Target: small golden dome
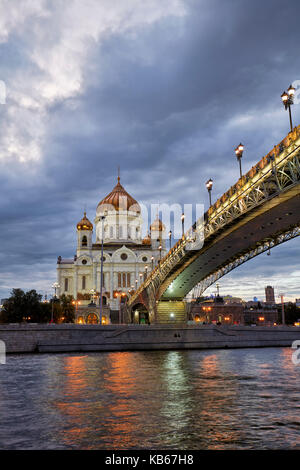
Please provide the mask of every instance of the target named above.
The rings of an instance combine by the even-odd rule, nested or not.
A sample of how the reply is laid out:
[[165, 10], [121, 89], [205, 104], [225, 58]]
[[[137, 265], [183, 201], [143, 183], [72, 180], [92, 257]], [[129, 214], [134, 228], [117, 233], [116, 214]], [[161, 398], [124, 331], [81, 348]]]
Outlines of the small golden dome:
[[123, 210], [128, 210], [139, 213], [142, 211], [137, 201], [131, 196], [127, 192], [124, 188], [120, 183], [120, 177], [118, 177], [118, 181], [116, 186], [114, 188], [98, 205], [97, 209], [97, 213], [101, 212], [106, 209], [110, 210], [113, 207], [116, 211]]
[[151, 245], [151, 237], [149, 233], [148, 233], [144, 239], [142, 240], [142, 244], [145, 245]]
[[165, 230], [165, 227], [161, 220], [160, 220], [158, 216], [157, 217], [150, 226], [150, 231], [156, 231], [161, 232]]
[[93, 225], [86, 216], [86, 212], [84, 212], [84, 216], [81, 220], [77, 225], [77, 230], [93, 230]]

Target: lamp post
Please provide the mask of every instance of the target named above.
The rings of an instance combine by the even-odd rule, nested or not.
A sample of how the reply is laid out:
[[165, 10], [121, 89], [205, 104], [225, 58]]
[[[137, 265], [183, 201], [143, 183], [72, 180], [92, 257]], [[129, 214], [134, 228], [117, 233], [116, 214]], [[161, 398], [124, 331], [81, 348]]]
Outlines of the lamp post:
[[104, 223], [105, 217], [104, 215], [99, 217], [102, 222], [102, 224], [101, 231], [102, 229], [101, 242], [101, 260], [100, 279], [100, 318], [99, 316], [100, 325], [102, 325], [102, 321], [103, 301], [103, 295], [102, 297], [103, 289], [103, 253], [104, 233]]
[[96, 293], [94, 289], [92, 289], [90, 290], [91, 298], [91, 304], [94, 305], [95, 305], [94, 301], [95, 293]]
[[285, 318], [284, 303], [284, 293], [280, 293], [279, 296], [281, 298], [281, 302], [282, 318], [282, 325], [285, 325]]
[[184, 222], [185, 216], [183, 212], [181, 216], [182, 226], [182, 238], [184, 235]]
[[170, 229], [169, 234], [169, 245], [171, 251], [171, 242], [172, 232]]
[[54, 299], [56, 299], [56, 292], [59, 287], [60, 289], [60, 285], [56, 282], [52, 285], [52, 287], [54, 290], [54, 298], [52, 298], [52, 304], [51, 319], [51, 323], [53, 323], [53, 318], [54, 308], [53, 310], [54, 304]]
[[75, 318], [77, 322], [78, 305], [80, 305], [80, 301], [76, 300], [75, 300], [71, 302], [73, 303], [71, 304], [75, 305]]
[[242, 177], [242, 172], [241, 161], [244, 149], [243, 143], [242, 145], [241, 142], [235, 150], [235, 152], [238, 162], [239, 162], [240, 174], [241, 179]]
[[162, 245], [160, 244], [158, 248], [159, 249], [160, 257], [160, 263], [161, 261], [161, 257]]
[[152, 256], [151, 259], [151, 265], [153, 271], [154, 265], [154, 256]]
[[210, 207], [212, 205], [211, 198], [211, 193], [213, 185], [213, 181], [214, 180], [210, 179], [206, 182], [206, 187], [208, 191], [209, 197], [209, 203]]
[[290, 86], [287, 90], [287, 93], [285, 90], [281, 96], [282, 101], [285, 108], [285, 110], [289, 109], [290, 128], [292, 132], [293, 129], [291, 112], [291, 105], [295, 104], [294, 103], [294, 99], [295, 89], [291, 84]]

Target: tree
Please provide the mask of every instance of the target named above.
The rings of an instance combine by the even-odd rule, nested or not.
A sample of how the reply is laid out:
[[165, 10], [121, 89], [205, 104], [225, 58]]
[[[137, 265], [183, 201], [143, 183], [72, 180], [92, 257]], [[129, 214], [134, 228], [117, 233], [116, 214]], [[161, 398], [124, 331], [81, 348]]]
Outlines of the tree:
[[75, 308], [72, 302], [73, 301], [73, 297], [69, 295], [70, 296], [66, 296], [64, 293], [60, 298], [60, 300], [59, 309], [56, 309], [56, 314], [58, 322], [73, 323], [75, 322]]
[[[287, 304], [284, 305], [285, 319], [286, 324], [294, 324], [299, 318], [300, 320], [300, 308], [297, 307], [295, 303], [290, 302], [286, 305]], [[281, 322], [281, 306], [280, 308], [280, 315], [279, 313], [280, 320]]]
[[4, 303], [3, 309], [1, 313], [1, 323], [9, 323], [27, 321], [35, 322], [40, 321], [39, 317], [41, 312], [41, 300], [42, 296], [35, 291], [37, 290], [31, 290], [25, 293], [22, 289], [13, 289], [11, 293], [11, 297]]
[[52, 315], [52, 307], [53, 309], [53, 318], [55, 323], [60, 323], [64, 322], [69, 323], [74, 323], [75, 319], [75, 309], [72, 303], [72, 296], [62, 295], [60, 299], [54, 299], [49, 303], [41, 302], [42, 296], [34, 290], [32, 290], [25, 292], [21, 289], [12, 289], [11, 296], [4, 304], [3, 309], [0, 315], [0, 323], [17, 323], [21, 322], [42, 323], [49, 323]]

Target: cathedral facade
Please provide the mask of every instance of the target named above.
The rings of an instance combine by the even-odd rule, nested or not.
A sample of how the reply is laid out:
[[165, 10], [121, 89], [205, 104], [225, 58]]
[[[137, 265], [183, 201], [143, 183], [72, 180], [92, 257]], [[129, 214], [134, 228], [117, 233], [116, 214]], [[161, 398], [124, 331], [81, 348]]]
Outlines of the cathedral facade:
[[[76, 308], [76, 323], [99, 323], [101, 298], [100, 293], [102, 289], [102, 322], [106, 323], [122, 321], [118, 315], [121, 311], [120, 304], [125, 301], [139, 286], [166, 253], [165, 240], [165, 228], [158, 216], [150, 226], [147, 236], [142, 237], [142, 223], [141, 208], [137, 201], [131, 196], [127, 192], [121, 184], [119, 176], [117, 184], [109, 194], [98, 204], [93, 225], [87, 217], [86, 212], [76, 227], [77, 237], [77, 244], [76, 253], [73, 259], [65, 259], [59, 256], [57, 262], [58, 295], [69, 295], [73, 297]], [[102, 239], [103, 247], [102, 282], [101, 281], [101, 261]]]

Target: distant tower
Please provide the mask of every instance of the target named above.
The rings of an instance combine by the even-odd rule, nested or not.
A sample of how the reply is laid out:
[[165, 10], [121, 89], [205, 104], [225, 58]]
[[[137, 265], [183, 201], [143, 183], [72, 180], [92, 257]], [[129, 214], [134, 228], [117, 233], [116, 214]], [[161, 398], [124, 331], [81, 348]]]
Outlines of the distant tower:
[[275, 299], [274, 288], [271, 286], [267, 286], [266, 288], [265, 286], [265, 290], [266, 302], [268, 304], [275, 304]]
[[78, 222], [77, 227], [77, 256], [78, 258], [81, 254], [90, 252], [92, 248], [92, 240], [93, 226], [86, 216], [86, 212], [84, 212], [84, 215], [80, 222]]

